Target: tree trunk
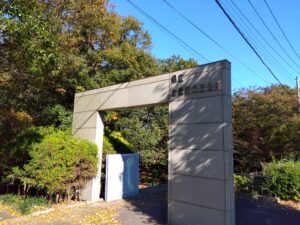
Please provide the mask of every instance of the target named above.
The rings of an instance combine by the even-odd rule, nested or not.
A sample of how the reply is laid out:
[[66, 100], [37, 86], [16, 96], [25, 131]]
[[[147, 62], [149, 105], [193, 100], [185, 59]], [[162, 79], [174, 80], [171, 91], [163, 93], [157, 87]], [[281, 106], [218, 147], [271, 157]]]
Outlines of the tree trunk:
[[23, 186], [23, 191], [22, 192], [23, 196], [26, 196], [26, 192], [27, 186], [25, 182]]
[[56, 204], [59, 203], [60, 197], [60, 193], [56, 193], [55, 202]]
[[17, 195], [21, 195], [21, 185], [19, 183], [17, 186]]

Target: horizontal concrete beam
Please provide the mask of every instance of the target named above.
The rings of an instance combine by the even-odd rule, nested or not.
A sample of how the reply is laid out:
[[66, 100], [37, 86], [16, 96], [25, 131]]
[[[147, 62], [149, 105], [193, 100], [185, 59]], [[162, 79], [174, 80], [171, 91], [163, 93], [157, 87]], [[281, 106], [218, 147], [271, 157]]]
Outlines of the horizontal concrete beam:
[[[185, 80], [185, 84], [198, 85], [199, 93], [193, 93], [189, 98], [193, 96], [197, 97], [201, 96], [205, 97], [211, 95], [210, 91], [204, 93], [200, 92], [200, 85], [210, 81], [216, 82], [222, 80], [222, 71], [230, 68], [229, 62], [225, 60], [224, 61], [216, 62], [211, 64], [207, 64], [190, 69], [183, 70], [147, 78], [139, 80], [116, 85], [75, 94], [74, 112], [97, 111], [111, 110], [123, 108], [135, 107], [167, 103], [175, 98], [171, 93], [176, 87], [180, 88], [180, 82], [175, 85], [171, 80], [172, 77], [182, 75]], [[219, 94], [227, 93], [225, 89], [229, 87], [226, 82], [223, 81], [222, 86], [222, 90], [220, 90]], [[184, 96], [176, 96], [180, 99], [184, 99]]]

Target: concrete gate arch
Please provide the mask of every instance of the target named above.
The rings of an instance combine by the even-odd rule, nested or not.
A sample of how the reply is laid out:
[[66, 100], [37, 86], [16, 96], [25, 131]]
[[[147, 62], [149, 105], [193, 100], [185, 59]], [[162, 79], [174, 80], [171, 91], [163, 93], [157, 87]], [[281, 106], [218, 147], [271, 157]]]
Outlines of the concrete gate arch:
[[82, 192], [82, 199], [89, 201], [99, 200], [100, 190], [102, 144], [104, 124], [103, 111], [167, 103], [169, 104], [169, 164], [168, 187], [168, 224], [177, 225], [234, 225], [233, 159], [232, 148], [231, 91], [231, 66], [229, 61], [224, 60], [203, 65], [193, 68], [102, 88], [76, 94], [75, 99], [73, 119], [73, 135], [79, 138], [86, 139], [97, 144], [99, 153], [99, 165], [98, 175], [88, 183]]

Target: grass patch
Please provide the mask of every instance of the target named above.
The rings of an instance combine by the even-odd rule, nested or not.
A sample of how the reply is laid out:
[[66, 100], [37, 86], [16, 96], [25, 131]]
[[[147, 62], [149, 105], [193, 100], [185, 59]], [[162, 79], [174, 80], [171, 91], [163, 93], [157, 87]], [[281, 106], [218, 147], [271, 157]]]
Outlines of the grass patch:
[[26, 215], [36, 211], [42, 210], [47, 208], [50, 207], [50, 206], [46, 198], [40, 197], [25, 197], [17, 195], [7, 194], [5, 195], [0, 195], [0, 204], [5, 206], [10, 207], [18, 212], [23, 215]]

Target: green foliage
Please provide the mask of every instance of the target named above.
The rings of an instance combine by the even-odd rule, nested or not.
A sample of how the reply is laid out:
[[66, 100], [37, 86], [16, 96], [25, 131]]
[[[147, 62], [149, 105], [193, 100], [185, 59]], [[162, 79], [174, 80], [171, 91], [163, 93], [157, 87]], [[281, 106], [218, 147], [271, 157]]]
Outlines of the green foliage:
[[46, 198], [42, 197], [25, 197], [17, 195], [5, 194], [7, 195], [0, 195], [0, 204], [6, 205], [11, 207], [13, 208], [22, 214], [29, 214], [33, 212], [38, 209], [41, 210], [49, 207], [48, 201]]
[[134, 152], [134, 148], [132, 144], [127, 141], [122, 135], [120, 132], [114, 131], [107, 136], [107, 137], [112, 145], [116, 152], [117, 153], [132, 153]]
[[45, 120], [41, 122], [42, 124], [46, 125], [50, 124], [54, 126], [63, 130], [65, 130], [71, 128], [72, 122], [72, 111], [67, 109], [67, 108], [62, 105], [58, 104], [56, 104], [56, 105], [45, 108], [42, 112], [42, 115]]
[[[15, 167], [19, 168], [23, 168], [23, 167], [30, 159], [29, 152], [37, 142], [38, 143], [41, 142], [47, 135], [54, 134], [56, 131], [54, 127], [30, 127], [25, 129], [18, 133], [11, 143], [1, 149], [0, 150], [4, 156], [1, 164], [0, 165], [0, 173], [2, 173], [2, 179], [9, 175], [11, 179], [14, 175], [18, 176], [17, 170]], [[13, 167], [17, 172], [12, 174]]]
[[107, 154], [118, 154], [131, 153], [135, 152], [133, 147], [131, 143], [130, 143], [124, 138], [120, 132], [115, 131], [111, 132], [107, 131], [104, 137], [103, 144], [103, 156], [105, 156]]
[[87, 181], [95, 176], [97, 171], [97, 164], [98, 160], [97, 153], [97, 146], [84, 140], [78, 140], [66, 133], [61, 131], [56, 131], [56, 133], [48, 135], [39, 143], [35, 144], [32, 149], [30, 149], [29, 154], [31, 159], [24, 167], [24, 174], [21, 179], [21, 182], [41, 188], [47, 189], [48, 193], [65, 193], [69, 194], [74, 188], [81, 188]]
[[241, 192], [239, 191], [244, 191], [248, 190], [251, 183], [251, 179], [247, 176], [240, 175], [234, 174], [234, 187], [235, 191]]
[[79, 140], [74, 138], [69, 131], [63, 131], [50, 127], [32, 127], [19, 134], [15, 141], [9, 148], [9, 155], [6, 157], [7, 161], [4, 173], [7, 180], [17, 184], [21, 183], [27, 193], [31, 187], [40, 190], [46, 190], [50, 194], [55, 193], [71, 195], [75, 188], [80, 188], [90, 179], [95, 176], [97, 171], [98, 155], [97, 146], [84, 140]]
[[[33, 124], [39, 126], [53, 125], [65, 129], [70, 126], [75, 92], [97, 88], [113, 84], [132, 80], [157, 74], [156, 60], [148, 53], [151, 43], [150, 35], [142, 28], [142, 23], [131, 17], [122, 17], [117, 15], [109, 1], [95, 0], [87, 2], [83, 0], [62, 2], [60, 0], [42, 1], [33, 0], [25, 1], [11, 0], [13, 1], [0, 1], [0, 90], [0, 149], [3, 143], [9, 143], [14, 136], [21, 130]], [[13, 112], [25, 112], [31, 119], [19, 123], [15, 119], [7, 116]]]
[[109, 140], [105, 135], [103, 138], [103, 160], [105, 157], [105, 155], [110, 154], [115, 154], [117, 153], [112, 144], [111, 144]]
[[1, 108], [8, 111], [12, 109], [18, 111], [25, 111], [35, 118], [39, 111], [53, 100], [52, 89], [55, 88], [57, 77], [56, 69], [59, 58], [58, 47], [58, 26], [54, 21], [50, 20], [44, 5], [35, 0], [24, 1], [11, 0], [13, 1], [0, 1], [0, 12], [0, 66], [1, 64], [0, 73], [0, 102]]
[[167, 166], [167, 156], [168, 124], [168, 108], [164, 106], [159, 106], [157, 107], [152, 107], [137, 109], [125, 110], [119, 113], [122, 119], [121, 119], [116, 122], [116, 126], [123, 134], [126, 139], [133, 145], [136, 150], [141, 156], [141, 160], [142, 166], [147, 168], [155, 165], [158, 166]]
[[[254, 89], [243, 89], [235, 93], [233, 97], [233, 125], [234, 149], [235, 171], [239, 173], [247, 173], [255, 171], [261, 171], [261, 162], [270, 162], [274, 158], [279, 161], [282, 158], [291, 157], [298, 158], [300, 150], [300, 121], [297, 112], [297, 102], [289, 96], [281, 87], [273, 85], [269, 87]], [[291, 93], [296, 95], [295, 90], [286, 87]]]
[[182, 58], [179, 56], [174, 55], [167, 59], [158, 60], [158, 69], [160, 73], [165, 73], [172, 72], [189, 68], [195, 67], [199, 64], [193, 59], [190, 59], [186, 60]]
[[261, 190], [263, 194], [265, 194], [281, 198], [282, 199], [296, 200], [299, 201], [300, 199], [300, 161], [289, 161], [281, 160], [283, 161], [274, 162], [263, 165], [263, 174], [271, 178], [266, 180], [262, 185]]

